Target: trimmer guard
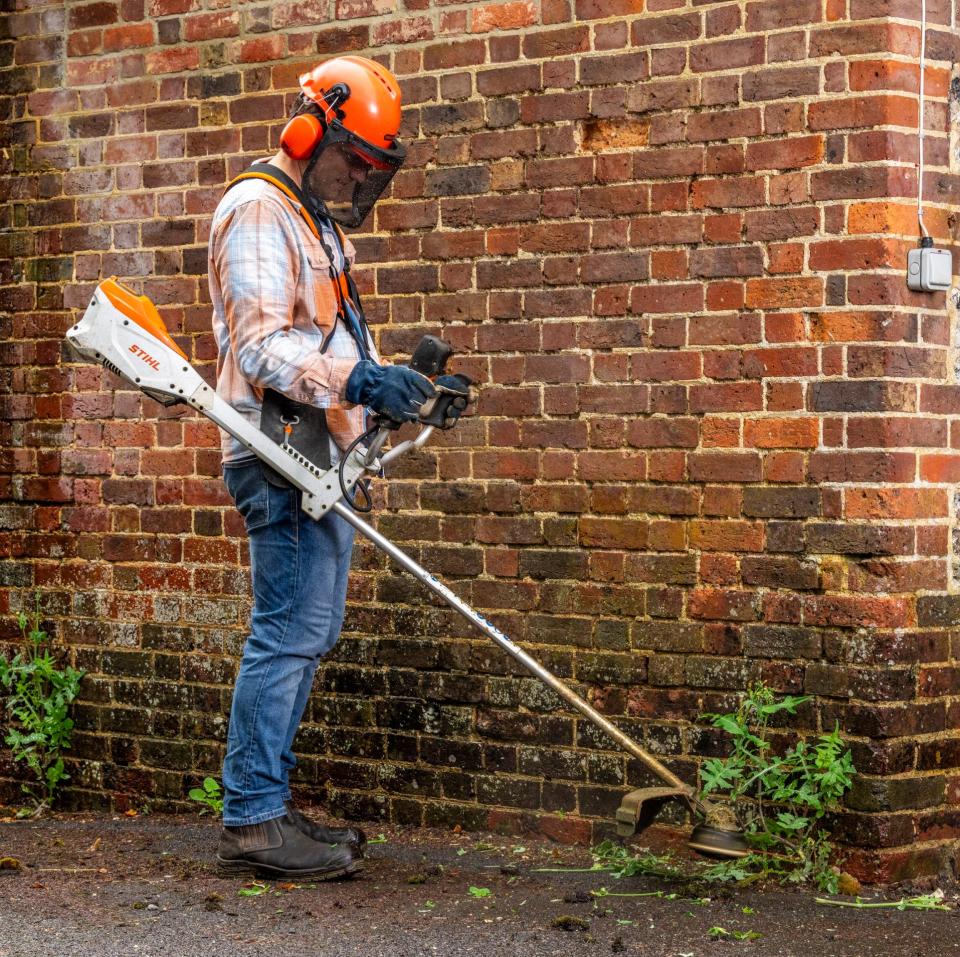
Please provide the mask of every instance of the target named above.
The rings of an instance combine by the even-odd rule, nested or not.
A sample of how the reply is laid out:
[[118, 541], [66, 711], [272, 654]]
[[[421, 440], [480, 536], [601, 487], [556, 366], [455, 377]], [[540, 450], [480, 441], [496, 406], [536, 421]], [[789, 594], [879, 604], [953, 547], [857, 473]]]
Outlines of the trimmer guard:
[[659, 787], [636, 789], [625, 795], [616, 813], [617, 835], [625, 838], [643, 831], [653, 822], [665, 803], [672, 801], [679, 801], [687, 806], [688, 811], [692, 813], [694, 809], [688, 792], [674, 788]]

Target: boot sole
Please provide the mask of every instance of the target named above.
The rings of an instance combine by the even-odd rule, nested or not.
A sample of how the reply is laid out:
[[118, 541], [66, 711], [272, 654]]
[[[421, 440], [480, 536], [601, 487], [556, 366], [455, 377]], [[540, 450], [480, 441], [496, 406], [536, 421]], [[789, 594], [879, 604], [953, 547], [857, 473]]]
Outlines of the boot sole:
[[353, 875], [362, 869], [361, 861], [355, 860], [343, 867], [332, 870], [317, 870], [313, 869], [301, 870], [284, 869], [242, 860], [227, 860], [217, 856], [216, 861], [217, 875], [225, 877], [250, 876], [272, 879], [325, 881]]

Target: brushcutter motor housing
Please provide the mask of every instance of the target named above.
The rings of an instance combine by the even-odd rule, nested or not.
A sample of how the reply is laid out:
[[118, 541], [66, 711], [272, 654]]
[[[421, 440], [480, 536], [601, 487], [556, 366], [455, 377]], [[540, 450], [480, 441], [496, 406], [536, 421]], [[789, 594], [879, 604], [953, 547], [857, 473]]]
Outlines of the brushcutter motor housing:
[[169, 334], [154, 304], [145, 296], [139, 296], [113, 277], [98, 284], [82, 319], [68, 330], [66, 337], [73, 348], [85, 358], [92, 359], [165, 406], [187, 403], [206, 412], [211, 407], [213, 392]]

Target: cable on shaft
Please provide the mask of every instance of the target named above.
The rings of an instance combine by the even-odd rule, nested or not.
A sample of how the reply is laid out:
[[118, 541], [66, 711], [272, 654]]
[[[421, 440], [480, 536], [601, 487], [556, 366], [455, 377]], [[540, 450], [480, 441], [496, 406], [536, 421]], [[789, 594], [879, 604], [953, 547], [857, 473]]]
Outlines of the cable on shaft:
[[352, 454], [358, 445], [377, 433], [379, 427], [374, 425], [356, 438], [343, 454], [338, 469], [338, 476], [341, 492], [344, 499], [351, 508], [357, 512], [366, 513], [372, 511], [373, 502], [366, 484], [362, 478], [358, 480], [356, 488], [362, 493], [365, 503], [360, 505], [347, 487], [344, 477], [344, 466], [350, 459]]

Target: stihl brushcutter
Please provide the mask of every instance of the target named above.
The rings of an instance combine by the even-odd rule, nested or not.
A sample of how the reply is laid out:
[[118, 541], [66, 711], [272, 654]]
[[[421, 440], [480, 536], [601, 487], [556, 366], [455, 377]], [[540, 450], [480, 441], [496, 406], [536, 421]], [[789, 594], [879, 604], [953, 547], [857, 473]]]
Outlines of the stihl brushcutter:
[[[164, 405], [185, 404], [196, 409], [243, 444], [271, 468], [302, 491], [302, 509], [316, 520], [331, 512], [336, 513], [514, 659], [657, 776], [667, 786], [634, 790], [625, 796], [616, 814], [618, 834], [625, 837], [645, 829], [667, 801], [679, 801], [692, 815], [703, 818], [691, 834], [690, 847], [707, 856], [727, 858], [745, 857], [748, 847], [730, 807], [705, 803], [691, 788], [443, 584], [356, 514], [351, 490], [364, 479], [381, 474], [383, 466], [426, 443], [435, 427], [445, 428], [456, 420], [447, 416], [451, 402], [462, 401], [462, 393], [440, 391], [421, 411], [419, 434], [384, 451], [384, 446], [397, 424], [381, 421], [346, 452], [339, 464], [324, 472], [287, 443], [274, 443], [217, 395], [193, 367], [168, 333], [153, 303], [113, 279], [100, 282], [82, 319], [67, 332], [67, 339], [80, 355], [98, 363]], [[427, 336], [421, 341], [410, 362], [411, 367], [432, 378], [442, 373], [452, 350], [437, 338]]]

